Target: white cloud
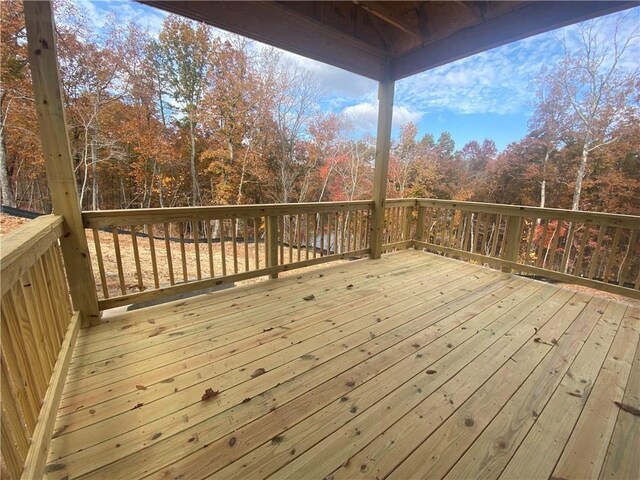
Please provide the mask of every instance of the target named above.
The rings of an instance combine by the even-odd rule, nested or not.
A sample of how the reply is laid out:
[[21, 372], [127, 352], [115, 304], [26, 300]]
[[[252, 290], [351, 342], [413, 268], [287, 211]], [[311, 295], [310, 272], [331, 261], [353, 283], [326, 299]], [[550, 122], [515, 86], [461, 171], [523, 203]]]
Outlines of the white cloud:
[[[378, 106], [378, 102], [367, 101], [344, 108], [341, 113], [343, 117], [349, 121], [355, 129], [368, 133], [375, 133], [377, 126]], [[418, 122], [422, 117], [422, 113], [404, 105], [396, 104], [393, 110], [393, 118], [392, 127], [395, 131], [402, 125], [409, 122]]]
[[[478, 54], [399, 81], [396, 88], [396, 100], [419, 111], [428, 112], [447, 110], [457, 114], [478, 114], [482, 113], [511, 114], [527, 110], [533, 99], [532, 82], [543, 66], [550, 66], [562, 56], [564, 40], [570, 52], [581, 49], [579, 25], [573, 25], [557, 31], [549, 32]], [[605, 17], [599, 20], [598, 39], [602, 41], [613, 38], [619, 18], [626, 17], [620, 24], [620, 38], [628, 37], [640, 22], [640, 7], [629, 11]], [[640, 55], [640, 41], [636, 38], [620, 64], [629, 68], [637, 68]]]

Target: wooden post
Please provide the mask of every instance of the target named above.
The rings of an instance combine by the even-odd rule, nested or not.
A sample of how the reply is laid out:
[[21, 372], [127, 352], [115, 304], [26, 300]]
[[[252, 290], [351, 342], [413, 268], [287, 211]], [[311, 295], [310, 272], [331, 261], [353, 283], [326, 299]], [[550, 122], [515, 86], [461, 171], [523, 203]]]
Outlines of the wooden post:
[[[424, 225], [425, 215], [425, 207], [418, 204], [417, 209], [417, 216], [416, 231], [414, 237], [414, 242], [423, 242]], [[414, 245], [414, 248], [418, 249], [422, 248]]]
[[[505, 249], [503, 255], [503, 259], [513, 262], [517, 262], [518, 258], [521, 236], [523, 217], [517, 216], [509, 216], [508, 221], [507, 229], [505, 233], [506, 239]], [[509, 272], [512, 270], [507, 267], [503, 267], [502, 271]]]
[[[266, 258], [267, 267], [274, 267], [278, 265], [278, 216], [266, 216], [266, 230], [267, 260]], [[279, 274], [275, 273], [271, 274], [271, 278], [277, 278]]]
[[55, 29], [51, 3], [47, 1], [26, 1], [24, 6], [28, 43], [29, 60], [31, 71], [43, 153], [44, 153], [47, 178], [53, 207], [53, 213], [63, 216], [65, 232], [60, 240], [69, 286], [74, 308], [80, 312], [82, 319], [82, 327], [98, 323], [100, 316], [95, 285], [79, 203], [75, 176], [66, 126], [57, 56]]
[[376, 152], [373, 187], [373, 203], [371, 229], [371, 259], [380, 259], [382, 252], [385, 202], [390, 148], [394, 90], [395, 82], [389, 79], [379, 82], [378, 98], [379, 102], [378, 111], [378, 123], [376, 145]]

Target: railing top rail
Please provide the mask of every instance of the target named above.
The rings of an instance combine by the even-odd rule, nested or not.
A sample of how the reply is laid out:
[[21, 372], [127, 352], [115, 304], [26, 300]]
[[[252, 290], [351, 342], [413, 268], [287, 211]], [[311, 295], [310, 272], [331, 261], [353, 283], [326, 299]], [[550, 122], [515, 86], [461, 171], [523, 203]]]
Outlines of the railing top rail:
[[354, 210], [370, 207], [374, 204], [371, 200], [363, 201], [327, 202], [268, 204], [217, 206], [185, 207], [117, 210], [87, 211], [82, 213], [85, 228], [96, 228], [112, 226], [125, 226], [133, 224], [160, 223], [169, 222], [190, 221], [194, 219], [220, 219], [240, 217], [256, 217], [287, 214], [317, 213]]
[[19, 228], [3, 237], [0, 243], [0, 262], [1, 290], [2, 296], [15, 284], [23, 273], [63, 235], [63, 217], [58, 215], [44, 215], [32, 220]]
[[636, 229], [640, 229], [640, 217], [631, 215], [615, 214], [599, 212], [577, 211], [552, 208], [545, 208], [515, 205], [509, 205], [464, 201], [429, 199], [417, 199], [418, 206], [439, 207], [447, 207], [461, 210], [535, 218], [564, 220], [590, 223], [609, 226], [618, 226]]
[[417, 201], [417, 199], [398, 198], [390, 198], [385, 200], [385, 201], [386, 206], [391, 206], [395, 207], [402, 206], [415, 206]]

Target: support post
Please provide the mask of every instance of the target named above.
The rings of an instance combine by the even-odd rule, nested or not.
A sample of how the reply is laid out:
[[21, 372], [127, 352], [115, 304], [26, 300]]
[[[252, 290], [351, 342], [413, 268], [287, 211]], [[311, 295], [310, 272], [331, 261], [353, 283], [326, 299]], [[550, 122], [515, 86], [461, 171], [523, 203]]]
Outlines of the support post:
[[394, 90], [395, 81], [388, 79], [379, 82], [378, 97], [379, 101], [375, 164], [373, 186], [373, 203], [371, 229], [371, 259], [380, 259], [382, 252], [384, 221], [384, 215], [388, 169], [390, 151]]
[[[267, 267], [276, 267], [278, 264], [278, 216], [266, 216], [266, 241], [267, 259], [266, 257]], [[279, 274], [275, 273], [271, 274], [271, 278], [277, 278]]]
[[[505, 233], [506, 237], [505, 249], [502, 258], [511, 262], [517, 262], [521, 240], [521, 236], [523, 217], [517, 216], [509, 216], [508, 221], [507, 228]], [[510, 267], [503, 267], [502, 270], [507, 273], [513, 271]]]
[[66, 124], [57, 55], [55, 28], [51, 1], [25, 1], [24, 6], [28, 44], [29, 61], [31, 70], [37, 115], [48, 183], [54, 213], [64, 217], [64, 233], [60, 241], [68, 281], [74, 309], [80, 312], [83, 327], [98, 323], [100, 315], [86, 237], [78, 199], [76, 182]]

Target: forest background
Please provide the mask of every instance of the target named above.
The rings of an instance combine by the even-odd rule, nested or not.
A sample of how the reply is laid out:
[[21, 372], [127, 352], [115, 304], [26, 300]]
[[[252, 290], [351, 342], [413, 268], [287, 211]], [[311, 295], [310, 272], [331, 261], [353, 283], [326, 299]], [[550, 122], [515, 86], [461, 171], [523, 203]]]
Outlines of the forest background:
[[[70, 2], [56, 3], [59, 54], [67, 119], [82, 208], [86, 210], [370, 199], [371, 195], [376, 139], [364, 134], [343, 115], [323, 112], [318, 106], [323, 87], [312, 73], [274, 48], [256, 48], [253, 42], [174, 16], [167, 16], [158, 35], [152, 35], [136, 22], [121, 23], [114, 15], [99, 32], [89, 30], [86, 13]], [[386, 197], [425, 197], [578, 209], [640, 215], [640, 76], [638, 68], [623, 61], [639, 41], [638, 33], [616, 28], [604, 42], [598, 20], [581, 24], [579, 49], [567, 50], [559, 61], [543, 66], [531, 88], [531, 115], [526, 136], [498, 151], [494, 140], [470, 141], [458, 149], [450, 133], [418, 135], [416, 123], [402, 124], [392, 146]], [[43, 212], [51, 211], [31, 85], [21, 1], [10, 0], [1, 2], [0, 177], [3, 204]]]

